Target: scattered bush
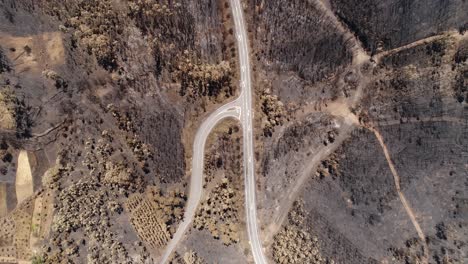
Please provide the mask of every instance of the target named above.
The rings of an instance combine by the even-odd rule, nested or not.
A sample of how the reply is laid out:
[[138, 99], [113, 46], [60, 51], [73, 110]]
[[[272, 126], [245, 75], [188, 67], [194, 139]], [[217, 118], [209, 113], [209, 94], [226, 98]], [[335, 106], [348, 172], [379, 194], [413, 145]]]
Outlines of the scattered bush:
[[29, 115], [30, 107], [26, 105], [24, 99], [18, 98], [12, 89], [7, 86], [0, 91], [0, 129], [13, 130], [16, 132], [17, 137], [30, 137], [30, 129], [32, 125], [32, 121]]

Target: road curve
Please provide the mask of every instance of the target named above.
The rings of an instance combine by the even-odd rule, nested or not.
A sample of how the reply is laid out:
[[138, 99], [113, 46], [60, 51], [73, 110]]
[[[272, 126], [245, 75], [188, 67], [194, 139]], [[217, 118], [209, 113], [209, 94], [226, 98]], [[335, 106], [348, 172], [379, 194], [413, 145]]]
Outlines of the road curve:
[[245, 187], [245, 202], [247, 229], [254, 260], [255, 264], [267, 264], [266, 258], [265, 258], [259, 236], [257, 220], [256, 201], [255, 197], [256, 193], [254, 161], [253, 127], [252, 123], [253, 113], [252, 109], [251, 70], [249, 57], [248, 38], [241, 5], [240, 0], [230, 0], [236, 32], [240, 64], [241, 82], [240, 80], [241, 94], [237, 99], [221, 107], [207, 118], [198, 130], [195, 138], [192, 162], [192, 174], [190, 184], [189, 199], [185, 209], [184, 218], [173, 237], [167, 246], [165, 252], [160, 261], [163, 264], [167, 262], [175, 248], [183, 236], [185, 232], [191, 224], [202, 195], [203, 185], [204, 148], [207, 137], [216, 124], [221, 120], [228, 117], [233, 117], [240, 120], [243, 128], [244, 173]]
[[198, 130], [194, 140], [192, 160], [192, 174], [190, 183], [189, 198], [185, 209], [184, 218], [173, 237], [167, 246], [164, 254], [161, 258], [160, 263], [164, 264], [168, 261], [175, 248], [192, 222], [198, 205], [201, 199], [203, 188], [204, 149], [206, 140], [209, 134], [216, 124], [222, 120], [229, 117], [239, 119], [241, 114], [240, 99], [235, 100], [221, 107], [209, 116], [202, 124]]

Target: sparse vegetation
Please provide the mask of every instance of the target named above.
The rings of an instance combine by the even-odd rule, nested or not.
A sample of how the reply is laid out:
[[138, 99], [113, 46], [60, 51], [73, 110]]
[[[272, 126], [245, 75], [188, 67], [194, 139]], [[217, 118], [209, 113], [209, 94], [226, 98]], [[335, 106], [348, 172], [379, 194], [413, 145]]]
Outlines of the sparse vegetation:
[[20, 209], [15, 211], [13, 214], [13, 218], [15, 225], [14, 235], [15, 233], [13, 245], [15, 246], [16, 250], [16, 257], [19, 259], [24, 259], [26, 260], [31, 258], [32, 254], [29, 243], [30, 241], [31, 223], [32, 217], [33, 205], [32, 200], [26, 200]]
[[228, 61], [223, 61], [218, 64], [209, 64], [197, 63], [193, 57], [187, 56], [189, 52], [186, 52], [186, 57], [181, 60], [178, 65], [177, 75], [181, 82], [181, 95], [186, 95], [190, 98], [199, 98], [203, 96], [213, 97], [217, 97], [220, 93], [224, 91], [227, 97], [232, 95], [231, 79], [232, 71]]
[[[127, 249], [117, 236], [116, 232], [111, 229], [114, 224], [111, 219], [123, 212], [123, 201], [130, 192], [134, 192], [142, 188], [143, 183], [142, 179], [132, 163], [111, 159], [115, 151], [111, 144], [114, 140], [112, 134], [103, 131], [99, 140], [89, 139], [84, 143], [85, 154], [81, 159], [83, 168], [90, 174], [75, 182], [67, 182], [71, 175], [76, 175], [77, 164], [70, 163], [70, 150], [63, 149], [56, 162], [56, 166], [48, 171], [43, 179], [45, 186], [57, 192], [50, 247], [43, 250], [44, 263], [56, 263], [65, 260], [76, 260], [86, 258], [89, 263], [130, 263]], [[83, 239], [77, 240], [70, 235], [75, 232], [83, 232]], [[142, 253], [142, 257], [149, 257]], [[81, 255], [86, 252], [85, 256]]]
[[197, 253], [192, 250], [188, 250], [190, 251], [185, 252], [183, 256], [176, 254], [175, 255], [173, 259], [170, 263], [173, 264], [204, 264], [206, 263]]
[[323, 178], [327, 177], [332, 176], [334, 177], [339, 176], [340, 171], [339, 170], [339, 162], [338, 162], [336, 154], [331, 154], [330, 157], [326, 159], [321, 162], [317, 169], [316, 176]]
[[457, 72], [453, 86], [455, 97], [459, 103], [468, 102], [468, 41], [465, 41], [460, 44], [457, 51], [454, 56], [453, 60], [452, 69], [458, 70]]
[[468, 102], [468, 75], [468, 69], [459, 72], [456, 77], [454, 87], [455, 92], [455, 96], [458, 102], [462, 103], [464, 102]]
[[198, 229], [208, 229], [215, 239], [221, 239], [224, 245], [228, 245], [239, 242], [239, 207], [242, 203], [239, 193], [242, 190], [234, 189], [232, 183], [228, 178], [223, 178], [220, 184], [217, 184], [205, 200], [201, 205], [199, 210], [196, 214], [194, 221], [194, 227]]
[[186, 198], [182, 192], [175, 190], [165, 195], [162, 194], [160, 189], [156, 186], [152, 186], [147, 188], [144, 194], [134, 194], [126, 201], [126, 207], [130, 215], [130, 219], [132, 224], [140, 238], [153, 248], [159, 248], [163, 246], [168, 242], [175, 230], [177, 223], [183, 218], [183, 209]]
[[[0, 218], [0, 248], [6, 248], [12, 246], [13, 246], [14, 238], [15, 234], [14, 232], [16, 228], [15, 227], [15, 223], [14, 219], [10, 216], [8, 216]], [[15, 255], [15, 252], [10, 252], [6, 251], [8, 252], [1, 252], [4, 254], [0, 254], [0, 256], [8, 257], [11, 255]]]
[[55, 16], [64, 22], [62, 30], [71, 34], [73, 45], [80, 47], [86, 52], [95, 56], [98, 64], [110, 71], [116, 70], [118, 66], [117, 52], [124, 43], [118, 40], [118, 36], [122, 34], [124, 29], [121, 25], [120, 15], [114, 1], [110, 0], [88, 0], [72, 1], [68, 0], [64, 2], [53, 0], [44, 1], [43, 11]]
[[[133, 153], [138, 161], [142, 164], [142, 169], [146, 172], [144, 173], [149, 173], [148, 169], [145, 165], [150, 158], [154, 157], [148, 145], [142, 142], [137, 136], [135, 126], [133, 121], [128, 112], [122, 112], [117, 109], [114, 105], [111, 104], [107, 106], [107, 111], [109, 111], [115, 119], [117, 125], [120, 130], [127, 133], [125, 137], [127, 145]], [[102, 137], [111, 137], [110, 133], [107, 131], [103, 131]]]
[[2, 48], [0, 46], [0, 74], [5, 73], [3, 72], [8, 72], [12, 69], [11, 68], [8, 61], [6, 56], [5, 56]]
[[[54, 218], [52, 245], [57, 251], [44, 254], [46, 264], [65, 259], [71, 259], [79, 257], [78, 241], [74, 241], [70, 236], [71, 233], [80, 230], [84, 232], [84, 237], [90, 239], [84, 242], [87, 246], [87, 254], [88, 261], [102, 263], [112, 263], [117, 259], [126, 263], [128, 262], [127, 252], [124, 246], [118, 241], [113, 232], [109, 229], [112, 225], [110, 216], [116, 212], [114, 203], [118, 203], [118, 193], [111, 194], [105, 189], [101, 188], [98, 182], [86, 182], [78, 183], [62, 190], [58, 196], [58, 210]], [[62, 248], [65, 241], [69, 245], [66, 249]]]
[[[394, 258], [399, 261], [406, 263], [411, 263], [420, 264], [425, 263], [424, 258], [423, 247], [421, 241], [417, 238], [409, 238], [405, 243], [406, 247], [398, 248], [392, 248], [388, 249], [393, 253]], [[447, 258], [446, 261], [442, 262], [436, 262], [439, 263], [454, 263]]]
[[[185, 37], [193, 35], [192, 29], [190, 26], [193, 21], [191, 17], [184, 16], [187, 7], [178, 1], [169, 1], [165, 0], [156, 2], [157, 1], [143, 0], [130, 0], [128, 4], [129, 8], [129, 16], [135, 20], [136, 24], [144, 34], [151, 34], [156, 37], [163, 37], [168, 38], [179, 45], [186, 43]], [[179, 32], [175, 32], [174, 28], [178, 29]]]
[[0, 127], [3, 129], [12, 130], [16, 129], [15, 107], [16, 99], [13, 92], [9, 90], [5, 90], [0, 92]]
[[185, 263], [186, 264], [204, 264], [205, 262], [202, 258], [197, 255], [194, 251], [189, 251], [185, 253], [183, 259]]
[[312, 264], [327, 263], [334, 263], [332, 260], [328, 261], [321, 256], [320, 248], [320, 244], [317, 238], [308, 233], [306, 228], [304, 228], [304, 215], [305, 213], [302, 208], [302, 204], [297, 201], [289, 215], [289, 225], [287, 225], [274, 237], [273, 250], [273, 256], [276, 263], [281, 264], [308, 263]]
[[26, 105], [24, 99], [18, 98], [13, 90], [8, 86], [4, 87], [0, 91], [0, 129], [13, 130], [15, 131], [18, 137], [26, 137], [30, 136], [30, 130], [32, 123], [32, 121], [29, 116], [30, 107]]
[[60, 90], [66, 90], [68, 87], [68, 82], [61, 77], [58, 73], [52, 70], [46, 70], [42, 72], [43, 76], [54, 81], [55, 83], [55, 87]]
[[282, 125], [285, 119], [285, 109], [283, 104], [276, 95], [271, 95], [271, 89], [267, 88], [262, 90], [260, 97], [261, 103], [261, 107], [262, 111], [266, 117], [266, 120], [262, 123], [263, 129], [263, 134], [266, 136], [272, 136], [273, 131], [275, 126], [278, 126]]
[[43, 264], [45, 263], [42, 257], [43, 256], [33, 256], [31, 259], [31, 263], [34, 264]]

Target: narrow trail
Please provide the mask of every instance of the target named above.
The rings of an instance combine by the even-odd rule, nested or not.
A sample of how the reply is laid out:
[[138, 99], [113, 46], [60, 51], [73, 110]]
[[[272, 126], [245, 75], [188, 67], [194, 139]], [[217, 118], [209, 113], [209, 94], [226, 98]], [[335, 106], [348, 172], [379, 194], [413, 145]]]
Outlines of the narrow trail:
[[321, 0], [316, 0], [315, 3], [317, 8], [321, 10], [328, 17], [339, 33], [343, 34], [346, 43], [351, 42], [351, 50], [353, 54], [353, 64], [361, 64], [366, 61], [370, 60], [370, 55], [366, 52], [362, 45], [362, 44], [351, 30], [341, 23], [339, 19], [329, 7], [329, 2], [325, 3]]
[[[312, 108], [313, 110], [303, 112], [302, 117], [312, 112], [326, 112], [333, 116], [344, 118], [344, 123], [338, 130], [338, 136], [334, 143], [322, 148], [318, 149], [315, 153], [307, 162], [308, 165], [302, 169], [298, 178], [284, 191], [285, 195], [279, 198], [279, 205], [269, 221], [268, 230], [265, 241], [267, 245], [271, 244], [274, 236], [280, 229], [287, 217], [288, 213], [294, 202], [300, 194], [305, 185], [306, 181], [317, 167], [320, 162], [336, 150], [350, 135], [355, 128], [362, 126], [355, 115], [348, 111], [360, 103], [364, 92], [364, 88], [372, 81], [368, 74], [361, 72], [363, 65], [369, 62], [371, 67], [377, 65], [382, 58], [391, 54], [420, 45], [427, 42], [428, 43], [445, 37], [466, 38], [467, 34], [462, 35], [457, 32], [447, 32], [443, 34], [419, 40], [404, 46], [380, 53], [371, 57], [354, 33], [336, 16], [327, 0], [309, 0], [315, 3], [317, 8], [325, 14], [330, 20], [331, 24], [339, 33], [343, 34], [344, 39], [350, 48], [353, 56], [351, 65], [348, 69], [355, 69], [358, 77], [359, 83], [353, 96], [340, 102], [331, 102], [323, 111]], [[427, 264], [429, 254], [427, 245], [425, 241], [425, 237], [408, 202], [403, 194], [400, 190], [399, 178], [384, 145], [381, 136], [379, 141], [386, 152], [386, 156], [395, 178], [395, 183], [400, 199], [414, 226], [418, 233], [419, 238], [423, 241], [424, 245], [425, 260]], [[461, 119], [446, 117], [430, 117], [432, 118], [412, 119], [407, 119], [402, 121], [407, 123], [418, 122], [443, 121], [461, 123], [468, 123]], [[382, 122], [382, 126], [396, 124], [403, 122], [399, 120], [388, 121]]]
[[307, 162], [308, 165], [303, 168], [299, 177], [284, 193], [289, 194], [280, 200], [279, 209], [273, 214], [272, 219], [269, 225], [269, 229], [265, 239], [267, 244], [271, 243], [273, 237], [279, 230], [284, 222], [287, 218], [290, 209], [304, 187], [311, 174], [315, 171], [322, 160], [326, 158], [341, 146], [344, 141], [351, 135], [351, 133], [355, 128], [360, 126], [358, 118], [350, 110], [360, 99], [362, 95], [362, 91], [367, 84], [366, 78], [360, 78], [361, 82], [358, 87], [353, 97], [346, 101], [340, 102], [331, 102], [322, 112], [327, 113], [333, 116], [342, 118], [343, 122], [338, 129], [338, 135], [334, 142], [325, 147], [319, 148], [313, 156]]
[[448, 122], [465, 125], [468, 125], [468, 119], [459, 118], [455, 117], [441, 116], [438, 116], [434, 117], [428, 117], [412, 118], [408, 118], [401, 120], [395, 120], [383, 121], [377, 122], [378, 126], [388, 126], [400, 124], [413, 123], [437, 122]]
[[373, 60], [378, 64], [383, 57], [390, 55], [409, 49], [422, 45], [431, 43], [437, 40], [443, 39], [449, 37], [458, 38], [456, 39], [466, 38], [468, 35], [467, 33], [461, 34], [457, 31], [449, 31], [441, 34], [428, 37], [424, 38], [402, 46], [389, 50], [380, 52], [373, 56]]
[[410, 205], [401, 190], [400, 183], [400, 178], [398, 174], [382, 136], [377, 129], [370, 127], [369, 130], [372, 131], [378, 140], [381, 146], [388, 164], [394, 179], [395, 186], [401, 202], [403, 205], [413, 225], [417, 232], [419, 238], [423, 244], [424, 256], [424, 263], [428, 263], [429, 255], [428, 247], [426, 241], [426, 237], [423, 232]]
[[35, 138], [38, 138], [46, 136], [50, 133], [62, 127], [65, 123], [65, 121], [63, 121], [41, 133], [34, 133], [31, 135]]
[[159, 261], [159, 263], [163, 264], [168, 262], [179, 243], [184, 237], [185, 233], [190, 227], [194, 218], [197, 208], [201, 200], [203, 192], [204, 153], [206, 141], [213, 128], [222, 120], [228, 118], [232, 118], [239, 121], [240, 117], [241, 109], [239, 105], [239, 100], [236, 100], [224, 105], [208, 116], [201, 125], [195, 136], [193, 147], [192, 164], [192, 173], [190, 181], [190, 186], [187, 203], [185, 207], [184, 217], [181, 223], [178, 225], [177, 230], [167, 245]]
[[[308, 112], [326, 112], [333, 116], [338, 116], [344, 118], [345, 122], [340, 128], [338, 132], [339, 136], [333, 145], [331, 144], [324, 148], [319, 149], [308, 161], [308, 165], [303, 169], [298, 179], [284, 192], [289, 195], [280, 198], [279, 205], [275, 213], [274, 212], [269, 225], [269, 232], [266, 239], [267, 243], [270, 243], [273, 237], [279, 230], [284, 222], [293, 203], [305, 185], [306, 180], [317, 167], [320, 161], [336, 150], [355, 128], [361, 126], [357, 121], [357, 117], [346, 109], [351, 109], [359, 103], [363, 95], [364, 89], [371, 80], [366, 74], [361, 72], [362, 66], [368, 62], [372, 62], [372, 66], [377, 65], [382, 58], [391, 54], [420, 45], [424, 43], [428, 43], [445, 37], [466, 38], [468, 34], [464, 33], [463, 35], [453, 31], [423, 39], [414, 42], [394, 49], [379, 53], [371, 58], [370, 54], [366, 52], [362, 44], [353, 32], [344, 24], [340, 20], [331, 9], [328, 0], [314, 0], [317, 8], [322, 11], [330, 19], [331, 23], [339, 33], [343, 34], [346, 41], [351, 49], [353, 57], [350, 68], [355, 68], [359, 80], [359, 84], [353, 96], [343, 102], [338, 102], [338, 105], [333, 105], [333, 102], [329, 103], [329, 107], [319, 111], [315, 109]], [[427, 118], [385, 121], [378, 124], [383, 126], [401, 123], [423, 122], [438, 121], [454, 122], [466, 124], [467, 122], [461, 119], [446, 117], [432, 117]], [[402, 193], [398, 191], [401, 200], [407, 210], [412, 213], [411, 209], [407, 201]], [[412, 221], [416, 228], [418, 226], [413, 213]], [[419, 237], [424, 237], [422, 232], [418, 232]], [[308, 114], [304, 111], [303, 115]], [[423, 231], [419, 227], [419, 231]], [[399, 190], [399, 183], [397, 186]]]
[[353, 57], [350, 68], [355, 68], [360, 81], [353, 96], [348, 99], [338, 103], [331, 103], [321, 112], [325, 112], [331, 115], [343, 118], [344, 122], [338, 130], [338, 135], [334, 143], [330, 144], [326, 147], [320, 148], [308, 161], [307, 166], [303, 168], [299, 178], [283, 192], [289, 195], [280, 198], [278, 210], [276, 210], [271, 218], [266, 237], [266, 244], [270, 244], [274, 236], [279, 230], [286, 219], [289, 211], [295, 201], [305, 186], [306, 181], [317, 167], [320, 162], [336, 150], [349, 136], [355, 127], [359, 126], [358, 119], [355, 115], [350, 112], [350, 109], [356, 105], [360, 100], [363, 93], [364, 87], [366, 87], [369, 80], [361, 72], [362, 65], [370, 60], [370, 55], [366, 52], [361, 43], [356, 37], [353, 32], [343, 25], [330, 8], [322, 0], [315, 1], [316, 7], [324, 13], [330, 20], [332, 25], [343, 35], [346, 42], [350, 42], [350, 45]]

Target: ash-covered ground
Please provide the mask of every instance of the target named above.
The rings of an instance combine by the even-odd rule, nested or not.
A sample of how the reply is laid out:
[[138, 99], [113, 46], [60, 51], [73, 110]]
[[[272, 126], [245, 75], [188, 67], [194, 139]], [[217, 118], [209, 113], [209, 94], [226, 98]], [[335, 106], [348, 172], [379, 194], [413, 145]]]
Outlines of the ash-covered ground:
[[[468, 70], [467, 1], [423, 1], [266, 0], [242, 0], [248, 28], [253, 84], [258, 219], [264, 251], [270, 263], [468, 263]], [[238, 57], [230, 4], [227, 0], [176, 1], [160, 0], [1, 0], [0, 11], [0, 263], [156, 263], [181, 222], [189, 193], [193, 140], [199, 125], [211, 112], [239, 95]], [[246, 227], [241, 124], [232, 119], [219, 124], [210, 135], [205, 148], [205, 181], [203, 195], [191, 227], [176, 249], [171, 263], [253, 263]]]

